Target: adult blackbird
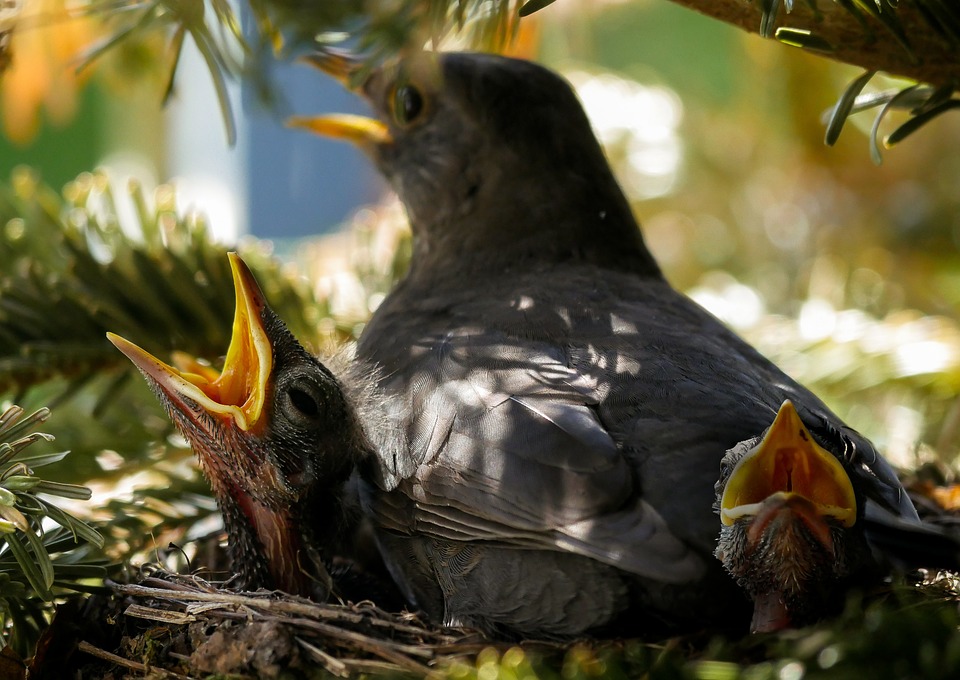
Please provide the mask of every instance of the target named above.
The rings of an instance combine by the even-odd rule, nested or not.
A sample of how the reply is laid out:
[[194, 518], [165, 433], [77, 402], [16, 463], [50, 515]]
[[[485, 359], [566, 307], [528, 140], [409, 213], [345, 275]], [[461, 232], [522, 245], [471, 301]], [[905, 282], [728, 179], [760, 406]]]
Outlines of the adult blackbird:
[[[866, 439], [847, 426], [820, 401], [701, 308], [669, 285], [644, 244], [640, 231], [571, 87], [557, 75], [533, 63], [484, 54], [425, 54], [363, 75], [343, 56], [324, 53], [310, 59], [322, 69], [358, 86], [377, 117], [331, 116], [293, 119], [293, 125], [352, 141], [370, 156], [406, 206], [414, 236], [410, 271], [375, 311], [359, 342], [358, 356], [381, 369], [380, 388], [406, 405], [407, 447], [364, 463], [360, 495], [390, 570], [411, 601], [437, 620], [513, 635], [566, 637], [628, 623], [664, 629], [734, 622], [742, 596], [714, 558], [718, 523], [711, 504], [724, 451], [766, 430], [783, 402], [789, 399], [813, 436], [838, 443], [858, 501], [857, 518], [872, 504], [911, 524], [918, 519], [894, 472]], [[855, 571], [872, 561], [866, 553]]]
[[303, 348], [266, 301], [250, 270], [236, 254], [229, 254], [237, 297], [232, 337], [221, 373], [188, 361], [182, 370], [168, 365], [131, 342], [113, 334], [107, 336], [141, 371], [177, 427], [194, 448], [221, 510], [228, 535], [228, 555], [242, 587], [278, 589], [324, 601], [332, 594], [354, 600], [391, 592], [383, 590], [376, 577], [331, 567], [331, 558], [340, 552], [341, 539], [349, 538], [359, 516], [350, 479], [358, 461], [371, 455], [371, 448], [388, 449], [388, 445], [368, 438], [366, 432], [389, 438], [390, 426], [379, 421], [387, 411], [381, 402], [364, 396], [373, 387], [369, 377], [360, 374], [360, 365], [337, 361], [340, 377]]

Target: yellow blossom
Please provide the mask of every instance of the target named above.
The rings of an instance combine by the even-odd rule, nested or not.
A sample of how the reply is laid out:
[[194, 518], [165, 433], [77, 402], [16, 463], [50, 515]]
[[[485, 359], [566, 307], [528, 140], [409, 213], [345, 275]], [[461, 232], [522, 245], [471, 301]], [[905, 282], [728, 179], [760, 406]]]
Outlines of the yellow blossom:
[[50, 121], [58, 126], [67, 123], [75, 113], [81, 76], [76, 73], [77, 57], [81, 49], [89, 45], [95, 37], [94, 24], [90, 18], [83, 16], [66, 0], [20, 0], [22, 6], [12, 19], [13, 27], [8, 39], [9, 66], [0, 76], [0, 122], [7, 137], [18, 144], [24, 145], [31, 141], [38, 131], [40, 110], [44, 107]]

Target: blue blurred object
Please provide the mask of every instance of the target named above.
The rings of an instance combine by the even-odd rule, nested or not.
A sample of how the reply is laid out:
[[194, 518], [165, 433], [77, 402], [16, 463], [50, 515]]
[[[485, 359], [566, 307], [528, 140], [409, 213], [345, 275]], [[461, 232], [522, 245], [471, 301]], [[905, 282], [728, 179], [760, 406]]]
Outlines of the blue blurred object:
[[[305, 64], [294, 62], [281, 63], [268, 56], [261, 60], [262, 78], [245, 77], [227, 84], [237, 131], [235, 147], [228, 147], [226, 131], [209, 70], [193, 44], [189, 41], [184, 45], [175, 82], [175, 95], [168, 108], [167, 174], [176, 180], [178, 200], [183, 209], [197, 209], [208, 216], [215, 234], [229, 241], [244, 233], [275, 240], [291, 240], [332, 231], [345, 221], [357, 207], [377, 200], [385, 192], [385, 184], [356, 147], [285, 127], [285, 119], [292, 114], [310, 115], [328, 112], [368, 113], [363, 102], [336, 81]], [[262, 83], [270, 83], [269, 103], [260, 89]]]
[[266, 75], [281, 100], [269, 111], [261, 104], [252, 84], [243, 84], [243, 134], [246, 148], [245, 177], [249, 231], [259, 237], [280, 238], [295, 238], [329, 231], [335, 228], [359, 206], [376, 200], [385, 192], [385, 185], [371, 165], [354, 146], [284, 127], [284, 119], [291, 114], [311, 115], [323, 112], [369, 113], [362, 100], [348, 92], [336, 81], [303, 64], [268, 62]]

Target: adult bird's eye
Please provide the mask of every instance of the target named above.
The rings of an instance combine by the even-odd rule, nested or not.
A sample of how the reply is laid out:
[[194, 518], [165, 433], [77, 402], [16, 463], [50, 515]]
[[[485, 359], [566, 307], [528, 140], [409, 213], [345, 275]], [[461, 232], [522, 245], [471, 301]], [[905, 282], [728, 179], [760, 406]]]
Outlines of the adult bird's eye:
[[418, 89], [411, 85], [407, 84], [396, 87], [393, 98], [394, 116], [397, 122], [401, 125], [408, 125], [414, 122], [421, 114], [424, 108], [423, 96]]

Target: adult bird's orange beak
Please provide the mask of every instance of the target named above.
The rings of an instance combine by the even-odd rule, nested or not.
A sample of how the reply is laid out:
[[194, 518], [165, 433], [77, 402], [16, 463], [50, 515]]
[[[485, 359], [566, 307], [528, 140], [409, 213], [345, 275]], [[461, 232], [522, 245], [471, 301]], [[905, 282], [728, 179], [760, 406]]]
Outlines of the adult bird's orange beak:
[[[287, 121], [287, 126], [306, 130], [320, 135], [348, 141], [361, 148], [392, 143], [393, 138], [386, 124], [374, 118], [350, 114], [327, 114], [318, 116], [292, 116]], [[316, 67], [340, 82], [351, 91], [362, 94], [361, 90], [356, 81], [361, 72], [360, 63], [346, 54], [332, 51], [323, 51], [304, 57], [302, 61]]]
[[235, 252], [229, 254], [236, 294], [236, 305], [231, 340], [222, 370], [219, 374], [213, 369], [204, 366], [181, 355], [180, 368], [169, 365], [135, 344], [113, 333], [107, 333], [108, 339], [136, 365], [139, 370], [185, 414], [194, 414], [197, 406], [207, 414], [231, 420], [236, 427], [245, 432], [256, 432], [261, 425], [268, 380], [272, 370], [273, 353], [262, 322], [261, 313], [266, 306], [266, 301], [250, 270]]
[[337, 80], [348, 89], [356, 91], [355, 80], [362, 74], [362, 63], [347, 52], [330, 49], [325, 49], [301, 57], [300, 61], [313, 66]]
[[765, 502], [774, 499], [795, 508], [799, 515], [812, 521], [816, 517], [833, 520], [843, 527], [852, 527], [857, 518], [857, 503], [850, 478], [837, 458], [817, 444], [801, 420], [792, 403], [788, 400], [782, 404], [774, 422], [758, 445], [740, 460], [731, 473], [721, 498], [720, 513], [723, 524], [730, 527], [737, 519], [757, 516]]

